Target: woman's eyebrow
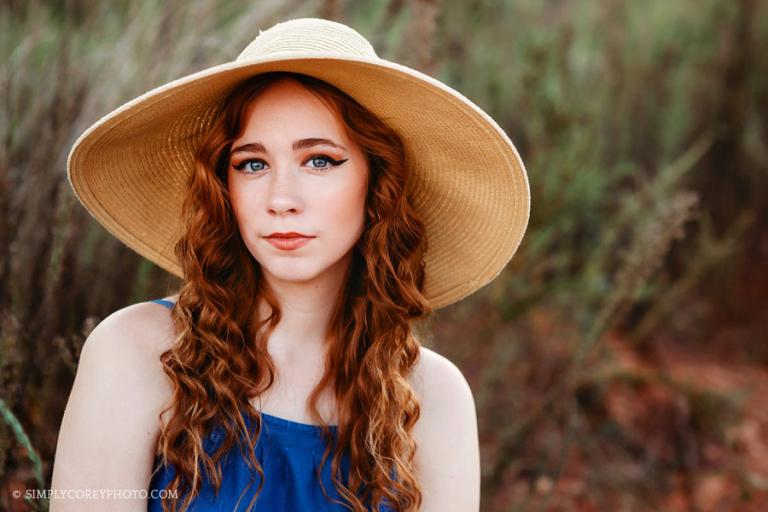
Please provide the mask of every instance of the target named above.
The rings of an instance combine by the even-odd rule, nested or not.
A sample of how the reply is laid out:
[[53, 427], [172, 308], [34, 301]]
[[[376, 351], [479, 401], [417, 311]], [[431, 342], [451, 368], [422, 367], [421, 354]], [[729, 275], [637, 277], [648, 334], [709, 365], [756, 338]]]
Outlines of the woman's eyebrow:
[[[306, 138], [295, 141], [292, 145], [293, 150], [297, 150], [320, 145], [327, 145], [341, 149], [346, 151], [346, 148], [339, 144], [327, 138]], [[267, 152], [263, 144], [259, 142], [252, 142], [250, 143], [242, 144], [230, 152], [231, 155], [240, 152]]]

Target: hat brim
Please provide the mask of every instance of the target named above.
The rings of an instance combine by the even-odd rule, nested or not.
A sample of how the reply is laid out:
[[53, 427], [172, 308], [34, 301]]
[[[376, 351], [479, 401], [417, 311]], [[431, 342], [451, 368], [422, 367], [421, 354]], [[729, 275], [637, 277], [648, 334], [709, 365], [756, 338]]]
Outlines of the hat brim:
[[67, 175], [76, 196], [93, 217], [121, 242], [166, 270], [183, 278], [182, 270], [172, 251], [182, 233], [181, 204], [198, 142], [220, 109], [221, 102], [244, 78], [270, 71], [290, 71], [313, 76], [340, 88], [403, 136], [413, 178], [409, 194], [427, 229], [429, 248], [425, 256], [426, 272], [425, 294], [435, 310], [462, 299], [495, 278], [516, 252], [528, 224], [530, 208], [530, 191], [525, 167], [513, 143], [493, 119], [461, 93], [417, 70], [383, 59], [335, 54], [283, 52], [253, 61], [235, 61], [208, 68], [157, 87], [115, 109], [88, 128], [75, 142], [67, 160]]

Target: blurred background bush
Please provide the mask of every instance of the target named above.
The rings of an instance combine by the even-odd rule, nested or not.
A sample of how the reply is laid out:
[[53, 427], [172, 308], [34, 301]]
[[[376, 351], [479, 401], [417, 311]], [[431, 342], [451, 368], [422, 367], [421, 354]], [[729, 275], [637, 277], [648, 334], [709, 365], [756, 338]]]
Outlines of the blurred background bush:
[[483, 511], [572, 510], [767, 510], [768, 506], [768, 254], [767, 210], [768, 118], [768, 4], [757, 0], [601, 1], [382, 0], [313, 2], [296, 0], [50, 1], [0, 1], [0, 102], [0, 414], [0, 510], [46, 510], [46, 501], [13, 499], [12, 490], [48, 488], [58, 429], [84, 338], [98, 322], [117, 308], [172, 293], [179, 282], [118, 242], [93, 221], [75, 199], [66, 180], [66, 157], [76, 137], [103, 114], [154, 86], [233, 58], [260, 30], [291, 17], [321, 16], [350, 24], [372, 41], [380, 56], [420, 69], [455, 87], [497, 119], [520, 150], [529, 172], [532, 196], [531, 223], [519, 251], [501, 277], [465, 301], [439, 311], [427, 327], [425, 343], [459, 364], [475, 392], [482, 446]]

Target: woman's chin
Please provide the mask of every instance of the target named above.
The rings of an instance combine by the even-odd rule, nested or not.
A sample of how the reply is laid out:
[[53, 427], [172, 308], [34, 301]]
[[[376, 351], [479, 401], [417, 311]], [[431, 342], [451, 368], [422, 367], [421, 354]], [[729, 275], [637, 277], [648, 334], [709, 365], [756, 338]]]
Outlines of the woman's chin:
[[287, 265], [282, 265], [270, 267], [262, 265], [262, 269], [268, 279], [279, 282], [292, 283], [305, 283], [316, 279], [319, 274], [316, 269], [304, 269], [298, 262], [294, 262]]
[[343, 279], [345, 268], [350, 262], [350, 252], [340, 257], [332, 254], [330, 259], [313, 257], [274, 257], [270, 255], [259, 260], [263, 272], [267, 280], [272, 280], [276, 282], [295, 283], [307, 283], [316, 282], [320, 279], [334, 281], [338, 279]]

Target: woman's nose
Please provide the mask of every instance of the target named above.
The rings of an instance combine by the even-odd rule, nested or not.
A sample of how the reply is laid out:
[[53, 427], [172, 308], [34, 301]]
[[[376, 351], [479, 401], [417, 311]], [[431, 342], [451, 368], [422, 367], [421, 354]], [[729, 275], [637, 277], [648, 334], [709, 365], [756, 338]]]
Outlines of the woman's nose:
[[299, 181], [297, 169], [295, 169], [289, 164], [276, 167], [271, 174], [268, 192], [267, 205], [270, 213], [280, 215], [287, 213], [297, 213], [303, 209], [303, 202], [301, 198], [301, 189]]

